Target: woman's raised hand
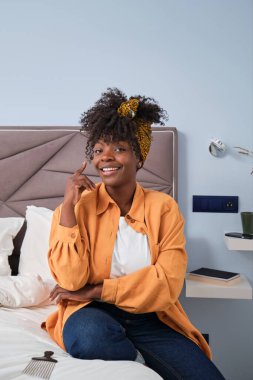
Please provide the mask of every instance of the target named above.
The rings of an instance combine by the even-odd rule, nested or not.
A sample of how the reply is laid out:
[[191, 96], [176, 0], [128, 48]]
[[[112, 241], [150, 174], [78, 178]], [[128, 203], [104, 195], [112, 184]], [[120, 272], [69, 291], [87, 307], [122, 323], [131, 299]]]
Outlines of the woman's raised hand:
[[68, 178], [66, 185], [64, 197], [64, 204], [75, 206], [79, 200], [81, 196], [81, 194], [85, 189], [88, 190], [94, 190], [95, 188], [95, 184], [84, 174], [83, 173], [88, 163], [84, 162], [83, 162], [81, 167], [77, 170], [75, 171], [73, 175]]
[[95, 184], [85, 175], [83, 173], [88, 163], [84, 162], [80, 168], [74, 172], [74, 174], [68, 178], [66, 185], [63, 203], [61, 208], [60, 225], [71, 228], [77, 224], [74, 209], [75, 206], [80, 199], [82, 191], [87, 190], [95, 190]]

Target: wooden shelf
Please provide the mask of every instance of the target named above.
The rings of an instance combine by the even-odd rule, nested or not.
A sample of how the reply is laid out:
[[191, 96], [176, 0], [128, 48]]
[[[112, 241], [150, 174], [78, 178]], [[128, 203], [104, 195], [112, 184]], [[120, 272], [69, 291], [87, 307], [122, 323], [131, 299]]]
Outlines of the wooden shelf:
[[242, 275], [238, 278], [229, 282], [229, 283], [224, 282], [224, 285], [220, 280], [199, 279], [187, 273], [185, 280], [186, 288], [186, 297], [203, 298], [212, 298], [235, 299], [252, 299], [252, 288], [246, 277], [247, 276]]
[[248, 251], [253, 251], [253, 239], [246, 239], [224, 236], [224, 238], [226, 245], [229, 250]]

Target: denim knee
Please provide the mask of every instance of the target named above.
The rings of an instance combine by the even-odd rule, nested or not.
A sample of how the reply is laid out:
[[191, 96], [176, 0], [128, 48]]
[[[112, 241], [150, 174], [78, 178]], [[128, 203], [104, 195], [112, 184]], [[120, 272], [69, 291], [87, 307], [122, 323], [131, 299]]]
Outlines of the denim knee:
[[136, 356], [136, 349], [126, 336], [123, 327], [109, 315], [108, 315], [103, 311], [92, 308], [84, 308], [79, 310], [69, 317], [65, 324], [63, 331], [63, 339], [66, 350], [71, 356], [82, 359], [122, 360], [135, 360]]

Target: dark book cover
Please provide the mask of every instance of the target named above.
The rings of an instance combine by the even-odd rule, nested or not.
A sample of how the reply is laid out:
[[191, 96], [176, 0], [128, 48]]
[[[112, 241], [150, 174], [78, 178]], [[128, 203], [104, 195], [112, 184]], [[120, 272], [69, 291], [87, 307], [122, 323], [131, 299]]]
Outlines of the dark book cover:
[[190, 272], [188, 273], [194, 276], [198, 276], [207, 278], [219, 280], [224, 281], [229, 281], [239, 277], [241, 275], [238, 273], [232, 272], [214, 269], [202, 267], [202, 268], [197, 269]]

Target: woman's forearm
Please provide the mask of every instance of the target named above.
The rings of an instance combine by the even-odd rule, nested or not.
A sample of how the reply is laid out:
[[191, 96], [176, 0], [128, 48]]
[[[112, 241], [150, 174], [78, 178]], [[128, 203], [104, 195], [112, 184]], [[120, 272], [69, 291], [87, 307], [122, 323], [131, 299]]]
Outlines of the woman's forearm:
[[99, 284], [99, 285], [94, 286], [93, 291], [93, 297], [91, 298], [96, 299], [101, 299], [102, 290], [103, 284]]
[[71, 228], [72, 227], [74, 227], [77, 223], [73, 204], [66, 203], [63, 203], [62, 206], [61, 210], [60, 225]]
[[61, 287], [57, 284], [50, 294], [50, 300], [55, 300], [57, 304], [58, 303], [61, 302], [65, 300], [76, 301], [81, 302], [94, 300], [99, 299], [101, 299], [102, 285], [102, 284], [98, 285], [86, 285], [82, 288], [78, 290], [74, 291], [70, 291]]

